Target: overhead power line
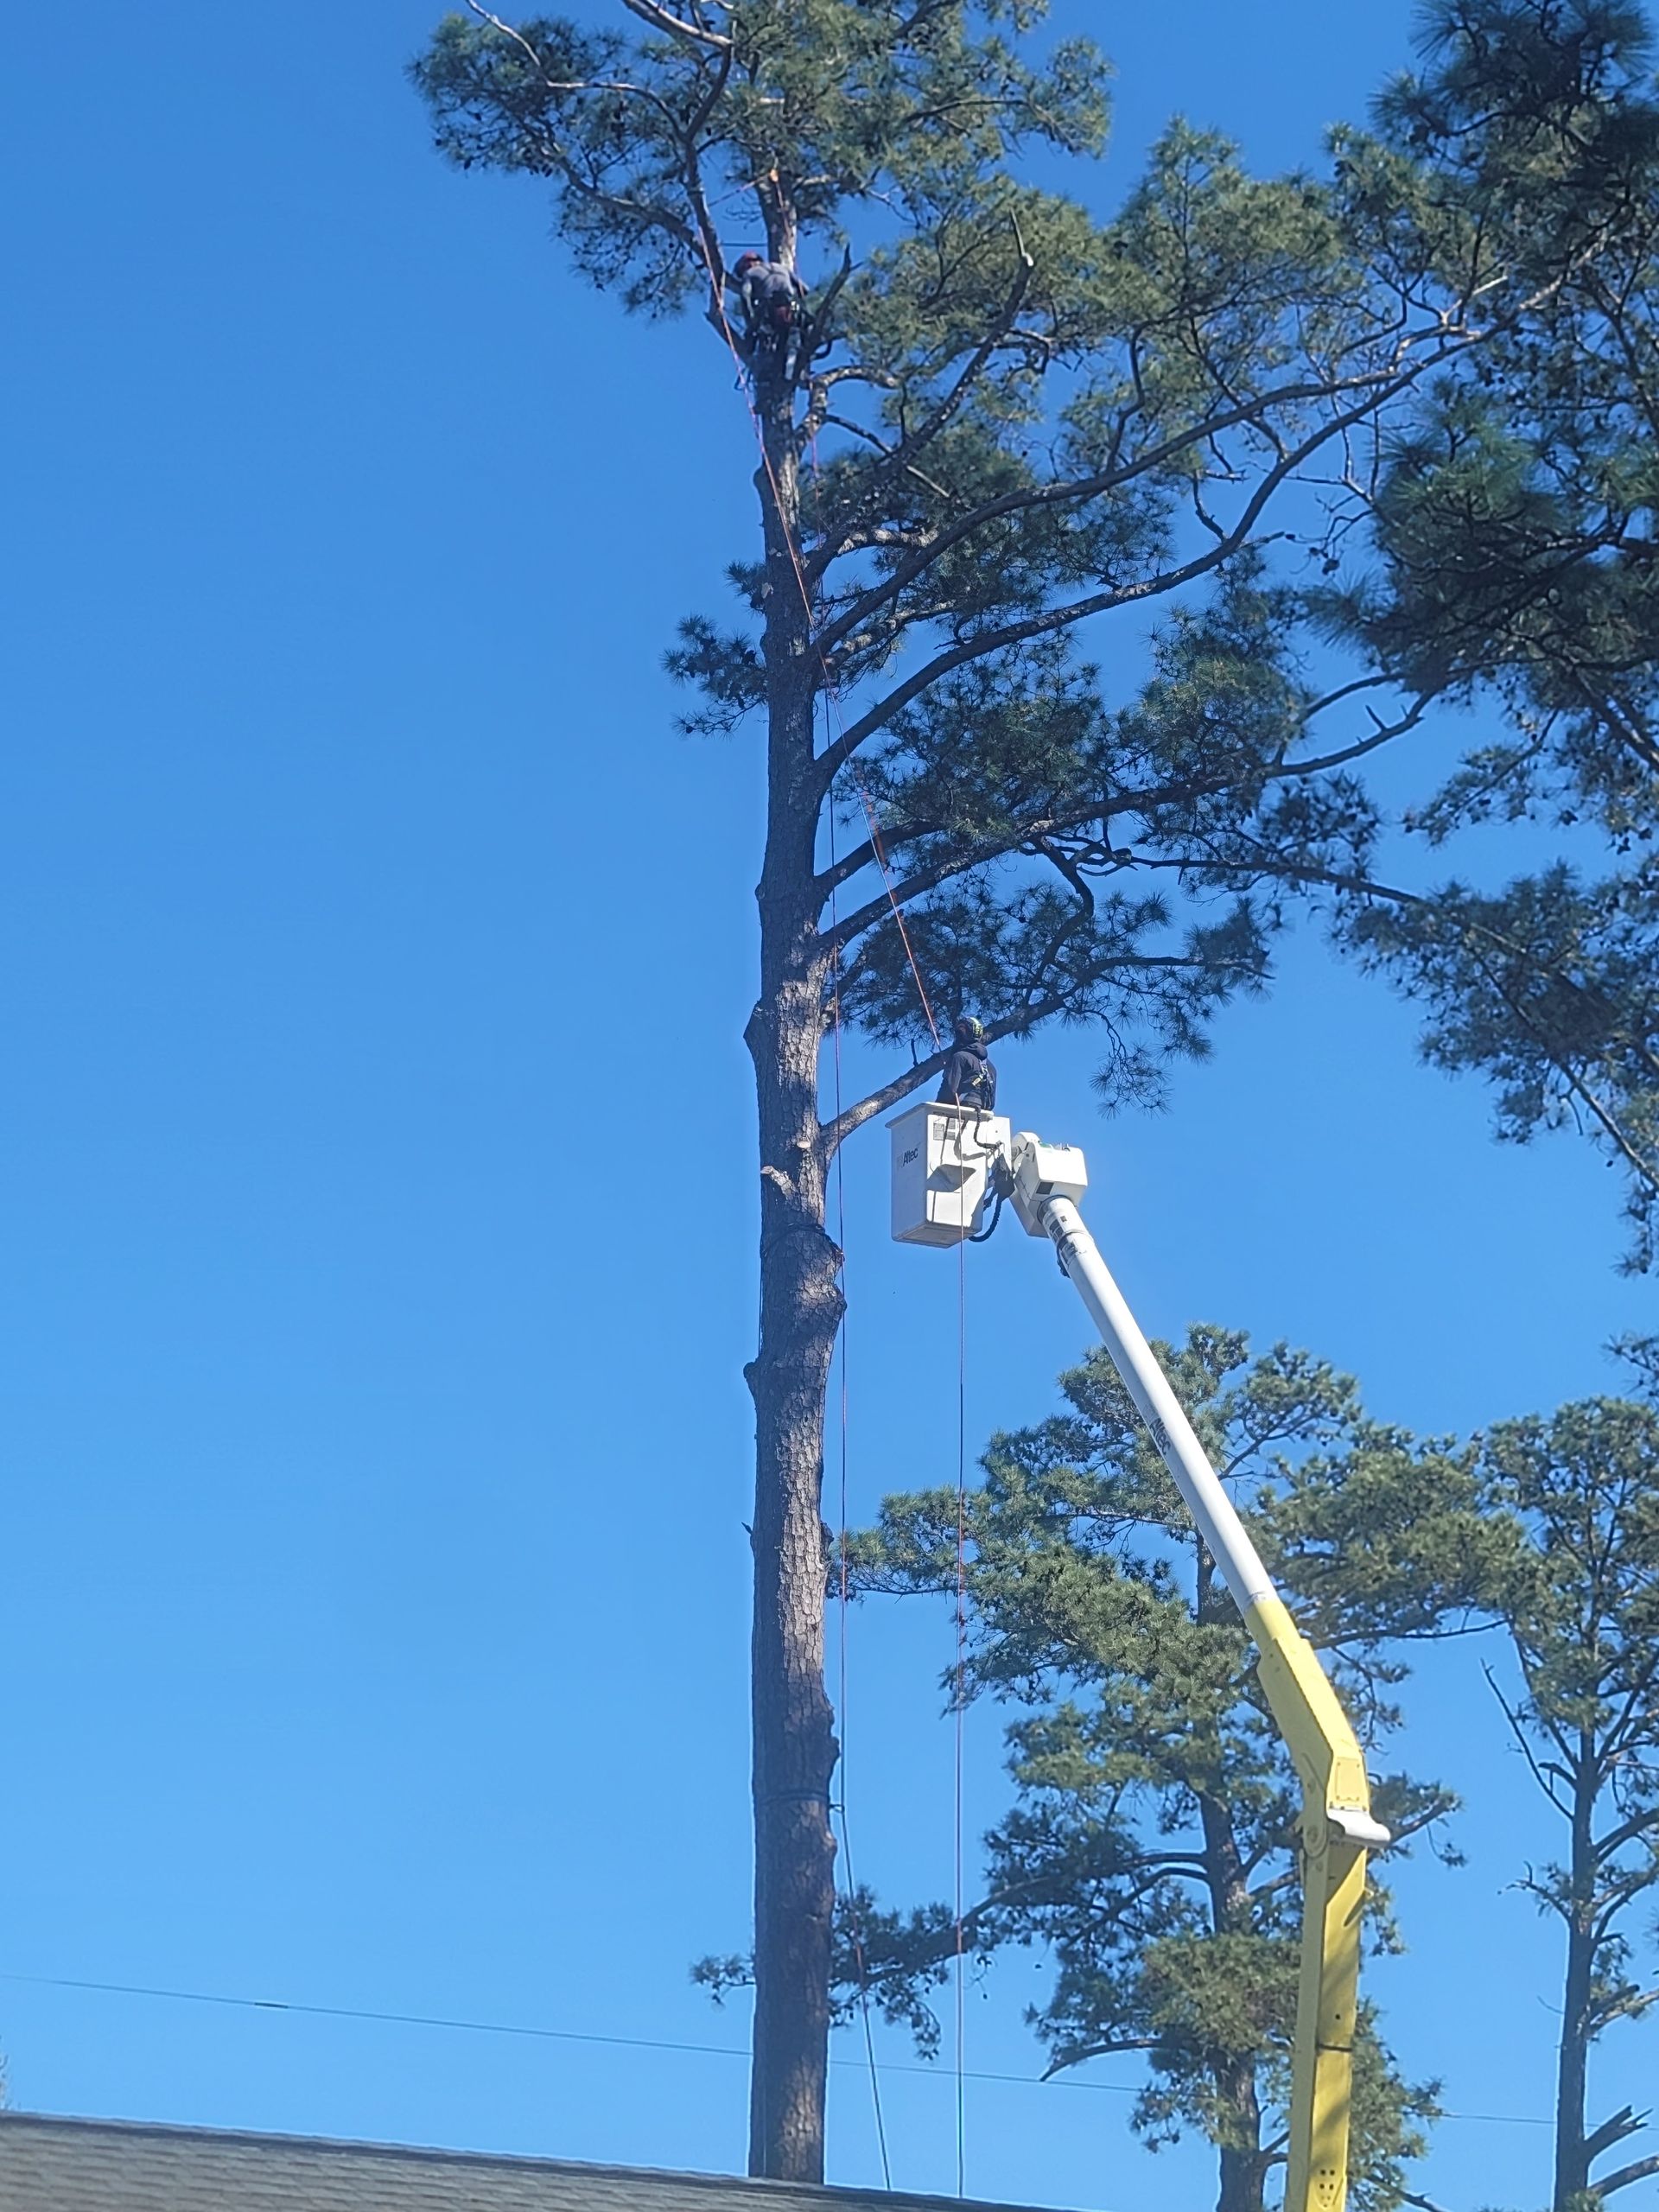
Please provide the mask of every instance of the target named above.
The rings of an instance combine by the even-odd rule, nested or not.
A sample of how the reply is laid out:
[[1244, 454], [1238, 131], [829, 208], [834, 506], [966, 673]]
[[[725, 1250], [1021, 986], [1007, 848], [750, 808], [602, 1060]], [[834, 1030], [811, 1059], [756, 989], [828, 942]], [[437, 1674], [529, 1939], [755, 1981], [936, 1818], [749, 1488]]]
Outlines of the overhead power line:
[[[751, 2054], [747, 2047], [609, 2034], [523, 2024], [360, 2008], [74, 1978], [36, 1975], [0, 1970], [0, 1981], [43, 1987], [352, 2021], [403, 2025], [531, 2039], [747, 2060]], [[1133, 2095], [1130, 2085], [1082, 2081], [1043, 2081], [1042, 2077], [981, 2072], [969, 2078], [1019, 2086], [1053, 2087]], [[937, 2081], [950, 2081], [953, 2076], [929, 2065], [880, 2061], [880, 2071], [908, 2073]], [[865, 2058], [831, 2057], [831, 2064], [867, 2069]]]
[[[0, 1969], [0, 1981], [30, 1986], [325, 2018], [626, 2049], [747, 2060], [747, 2047], [601, 2033], [531, 2024], [344, 2006], [77, 1978], [32, 1974]], [[1133, 2095], [1133, 2085], [969, 2069], [965, 2079], [1013, 2086]], [[1442, 2118], [1465, 2122], [1548, 2126], [1549, 2119], [1535, 2115], [1446, 2112]], [[955, 2076], [926, 2065], [882, 2060], [880, 2072], [902, 2073], [950, 2083]], [[866, 2069], [867, 2059], [831, 2057], [830, 2064]]]

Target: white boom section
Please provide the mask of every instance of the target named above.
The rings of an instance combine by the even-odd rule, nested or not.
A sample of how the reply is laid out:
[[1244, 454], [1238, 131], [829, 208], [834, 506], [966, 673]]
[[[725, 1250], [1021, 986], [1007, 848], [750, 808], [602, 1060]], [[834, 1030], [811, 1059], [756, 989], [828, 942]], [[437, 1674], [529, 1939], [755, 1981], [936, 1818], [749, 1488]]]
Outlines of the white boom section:
[[1078, 1290], [1123, 1381], [1147, 1424], [1240, 1611], [1246, 1615], [1274, 1586], [1236, 1512], [1071, 1198], [1054, 1196], [1040, 1202], [1041, 1218], [1065, 1271]]

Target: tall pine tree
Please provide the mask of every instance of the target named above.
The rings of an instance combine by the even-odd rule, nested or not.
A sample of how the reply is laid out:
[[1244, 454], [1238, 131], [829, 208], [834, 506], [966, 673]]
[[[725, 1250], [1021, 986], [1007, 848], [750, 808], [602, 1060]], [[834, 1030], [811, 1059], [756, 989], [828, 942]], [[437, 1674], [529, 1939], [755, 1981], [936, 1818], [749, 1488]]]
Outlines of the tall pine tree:
[[[1037, 0], [616, 0], [613, 18], [502, 20], [474, 3], [443, 22], [412, 71], [448, 158], [540, 181], [574, 267], [628, 309], [662, 320], [699, 314], [709, 407], [730, 387], [730, 345], [744, 360], [759, 444], [757, 538], [734, 566], [740, 625], [690, 618], [671, 664], [696, 691], [690, 729], [760, 725], [764, 805], [756, 996], [745, 1032], [754, 1070], [760, 1208], [753, 1653], [756, 2005], [749, 2163], [759, 2174], [820, 2177], [835, 1888], [828, 1800], [837, 1748], [823, 1677], [822, 1425], [842, 1296], [823, 1195], [836, 1148], [940, 1067], [918, 982], [940, 1026], [971, 1008], [995, 1040], [1061, 1020], [1098, 1025], [1108, 1099], [1154, 1094], [1169, 1055], [1202, 1053], [1209, 1016], [1232, 995], [1261, 988], [1287, 887], [1364, 883], [1376, 823], [1355, 765], [1417, 721], [1452, 664], [1395, 675], [1363, 626], [1352, 668], [1316, 683], [1298, 652], [1312, 582], [1336, 568], [1387, 478], [1389, 423], [1415, 391], [1467, 385], [1499, 339], [1538, 328], [1600, 241], [1594, 209], [1553, 237], [1544, 201], [1462, 208], [1470, 185], [1455, 163], [1407, 142], [1347, 156], [1332, 179], [1253, 179], [1213, 134], [1174, 125], [1109, 220], [1033, 178], [1099, 156], [1107, 125], [1102, 60], [1080, 42], [1042, 43]], [[831, 1116], [820, 1108], [819, 1056], [835, 1012], [894, 1048], [892, 1077]], [[752, 340], [731, 279], [737, 245], [756, 249], [807, 287], [806, 321]], [[1086, 622], [1115, 648], [1109, 688], [1075, 642]], [[685, 336], [665, 334], [666, 374], [684, 389], [695, 376]]]
[[1606, 2161], [1643, 2130], [1647, 2116], [1624, 2106], [1592, 2125], [1588, 2118], [1589, 2063], [1595, 2044], [1617, 2024], [1640, 2019], [1659, 2003], [1651, 1945], [1644, 1976], [1640, 1960], [1659, 1878], [1659, 1415], [1649, 1405], [1600, 1398], [1495, 1427], [1484, 1442], [1484, 1471], [1497, 1501], [1526, 1531], [1522, 1571], [1512, 1578], [1504, 1611], [1520, 1684], [1517, 1694], [1501, 1690], [1506, 1715], [1536, 1785], [1560, 1819], [1560, 1856], [1529, 1868], [1523, 1886], [1561, 1927], [1564, 1938], [1552, 2212], [1586, 2212], [1659, 2171], [1659, 2154]]

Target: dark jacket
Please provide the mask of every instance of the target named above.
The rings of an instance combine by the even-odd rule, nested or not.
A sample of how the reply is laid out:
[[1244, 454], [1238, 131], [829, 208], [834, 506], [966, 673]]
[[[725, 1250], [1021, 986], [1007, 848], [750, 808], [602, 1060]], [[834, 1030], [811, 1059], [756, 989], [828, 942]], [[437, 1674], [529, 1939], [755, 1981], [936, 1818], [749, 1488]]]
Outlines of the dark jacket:
[[938, 1101], [989, 1111], [995, 1107], [997, 1074], [982, 1045], [956, 1044], [943, 1071]]

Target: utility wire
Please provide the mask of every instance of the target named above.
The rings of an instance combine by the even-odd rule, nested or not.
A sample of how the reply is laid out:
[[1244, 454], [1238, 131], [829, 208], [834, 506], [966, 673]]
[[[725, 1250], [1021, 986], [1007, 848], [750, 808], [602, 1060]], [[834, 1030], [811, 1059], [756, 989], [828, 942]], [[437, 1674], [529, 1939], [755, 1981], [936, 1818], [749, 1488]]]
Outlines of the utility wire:
[[[33, 1974], [0, 1969], [0, 1983], [385, 2024], [391, 2024], [618, 2048], [748, 2059], [747, 2048], [559, 2029], [543, 2026], [342, 2006], [86, 1979]], [[1130, 2084], [977, 2070], [968, 2073], [969, 2079], [1006, 2085], [1131, 2095], [1139, 2092]], [[1440, 2117], [1461, 2122], [1550, 2126], [1548, 2117], [1446, 2111]], [[918, 2075], [938, 2081], [949, 2078], [934, 2067], [906, 2062], [881, 2061], [880, 2072]], [[865, 2059], [831, 2057], [830, 2064], [865, 2070]]]
[[[725, 2046], [435, 2015], [427, 2015], [85, 1979], [28, 1974], [0, 1969], [0, 1981], [33, 1986], [309, 2017], [637, 2050], [747, 2059], [752, 2055], [747, 2046]], [[1044, 2082], [1043, 2077], [983, 2072], [972, 2078], [1014, 2085], [1099, 2090], [1121, 2094], [1135, 2094], [1129, 2085], [1095, 2082]], [[936, 2081], [949, 2079], [938, 2069], [925, 2064], [879, 2061], [880, 2072], [914, 2074]], [[831, 2057], [831, 2065], [866, 2070], [866, 2058]]]

